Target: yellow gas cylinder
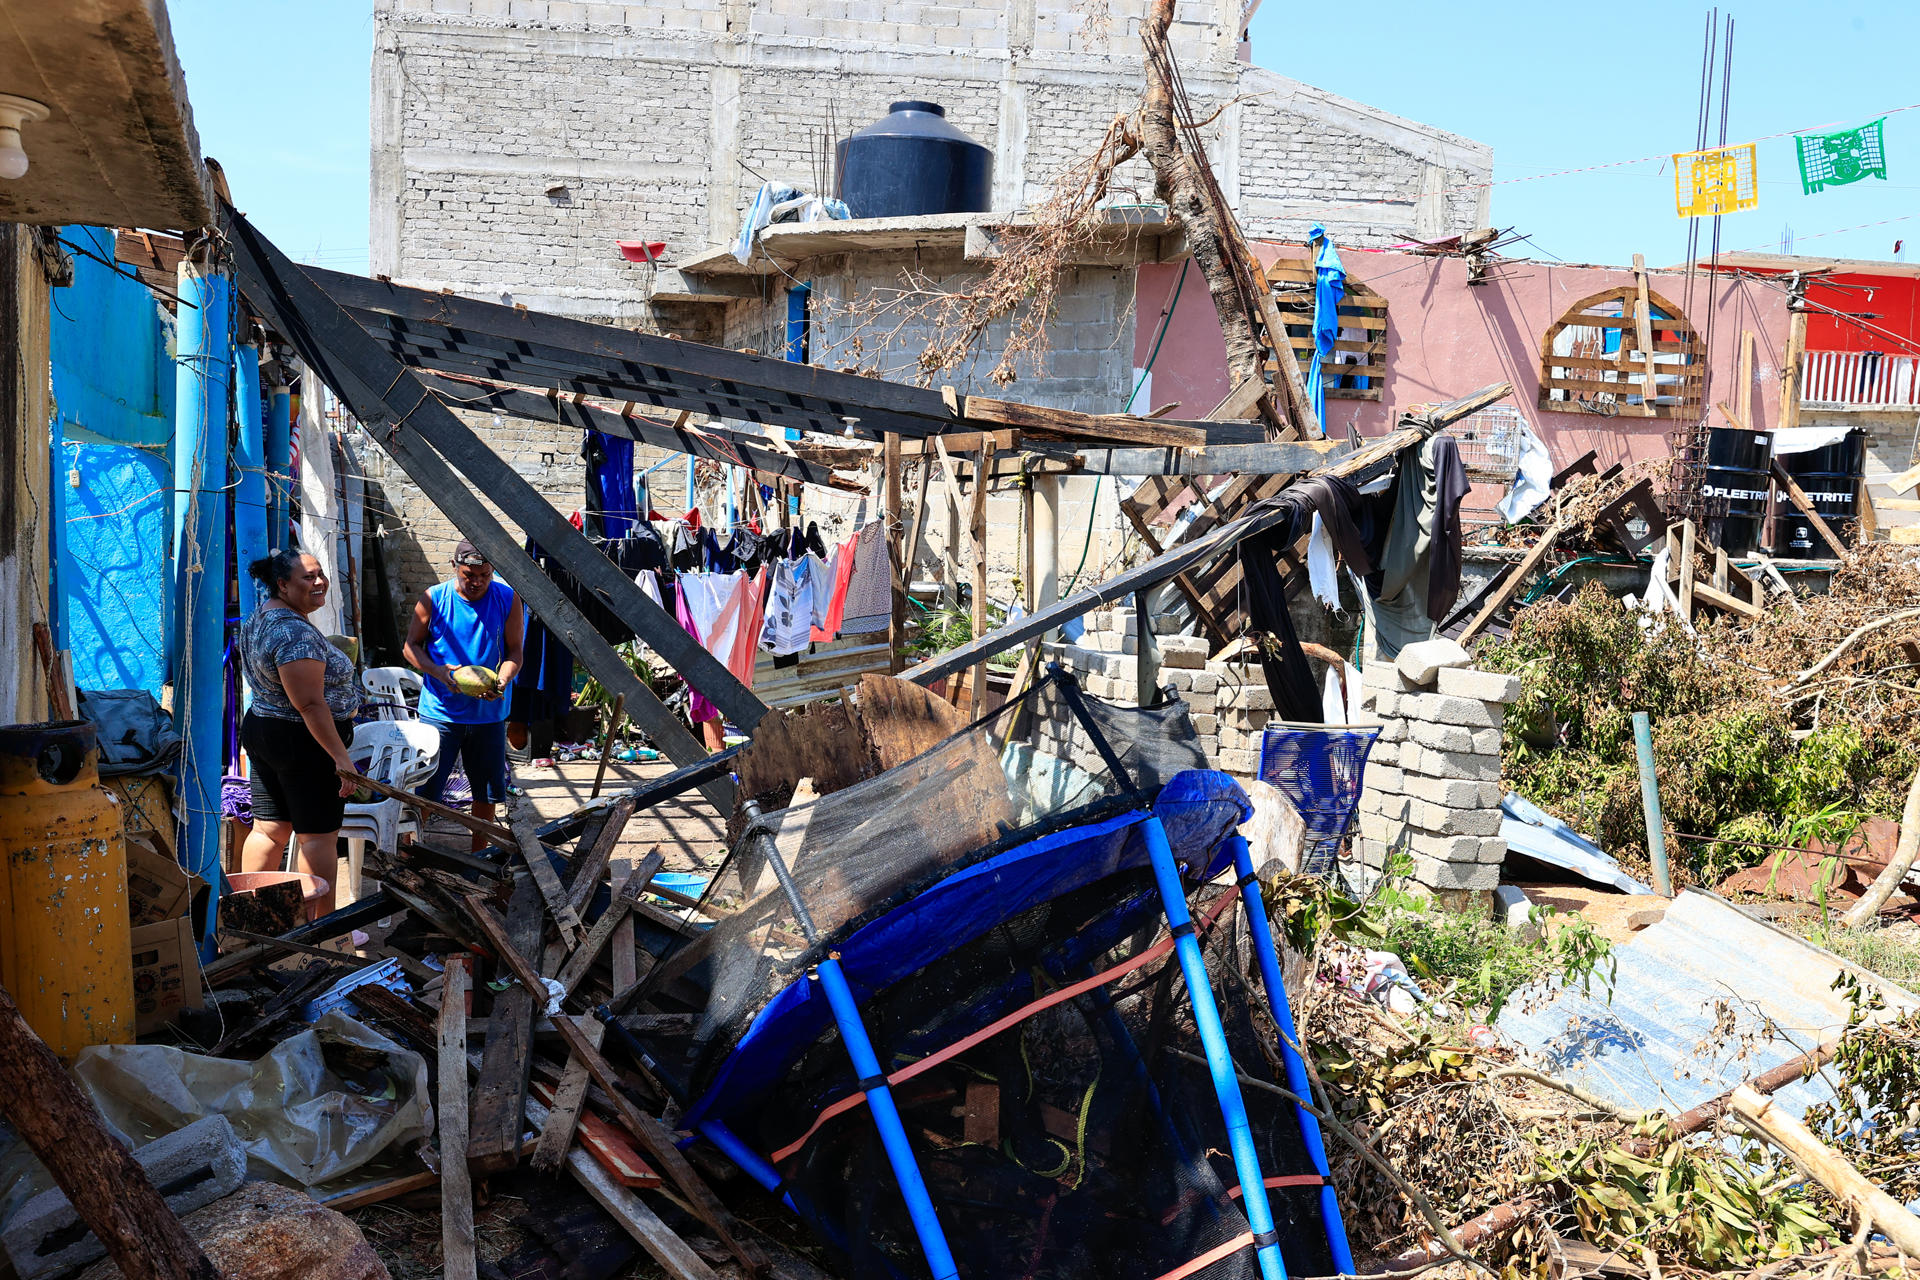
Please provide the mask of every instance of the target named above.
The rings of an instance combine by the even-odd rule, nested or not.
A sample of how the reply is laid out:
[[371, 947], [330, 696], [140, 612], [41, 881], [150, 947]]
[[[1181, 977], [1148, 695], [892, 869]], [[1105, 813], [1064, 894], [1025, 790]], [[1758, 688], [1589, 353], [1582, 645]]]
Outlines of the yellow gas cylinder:
[[69, 1058], [88, 1044], [131, 1042], [135, 1028], [125, 845], [118, 799], [97, 780], [97, 733], [91, 722], [69, 721], [0, 727], [0, 853], [4, 854], [5, 885], [0, 887], [0, 927], [8, 936], [0, 942], [1, 979], [28, 1022], [58, 1055]]

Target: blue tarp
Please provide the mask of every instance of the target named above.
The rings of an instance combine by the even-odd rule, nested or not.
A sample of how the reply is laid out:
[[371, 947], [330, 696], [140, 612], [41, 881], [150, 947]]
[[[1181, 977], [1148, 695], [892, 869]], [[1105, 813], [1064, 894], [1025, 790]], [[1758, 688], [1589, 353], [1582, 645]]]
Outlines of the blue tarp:
[[[1119, 873], [1148, 866], [1147, 850], [1136, 827], [1148, 814], [1132, 811], [1037, 838], [954, 874], [850, 935], [837, 946], [842, 968], [857, 1000], [862, 1002], [1025, 911]], [[737, 1108], [757, 1105], [797, 1058], [834, 1024], [827, 1000], [818, 983], [803, 975], [782, 989], [757, 1015], [707, 1089], [686, 1114], [682, 1127], [693, 1128], [704, 1120], [728, 1120]], [[1167, 828], [1174, 855], [1190, 867], [1190, 879], [1204, 879], [1216, 873], [1220, 841], [1251, 808], [1235, 780], [1216, 771], [1185, 771], [1169, 781], [1155, 807]]]

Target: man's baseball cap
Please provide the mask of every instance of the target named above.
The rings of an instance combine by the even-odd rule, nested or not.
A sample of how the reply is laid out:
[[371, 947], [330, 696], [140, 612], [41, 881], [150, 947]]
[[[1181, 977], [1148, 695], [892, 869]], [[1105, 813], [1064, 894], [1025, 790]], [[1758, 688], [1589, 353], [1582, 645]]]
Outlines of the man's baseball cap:
[[455, 548], [452, 559], [454, 564], [468, 566], [485, 566], [491, 563], [469, 540], [462, 539]]

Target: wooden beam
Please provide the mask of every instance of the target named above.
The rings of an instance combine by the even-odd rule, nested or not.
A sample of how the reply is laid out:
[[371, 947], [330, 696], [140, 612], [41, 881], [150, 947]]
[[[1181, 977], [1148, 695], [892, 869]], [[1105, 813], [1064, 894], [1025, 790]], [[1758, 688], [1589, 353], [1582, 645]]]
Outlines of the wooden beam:
[[[970, 523], [970, 542], [973, 560], [971, 636], [986, 635], [988, 618], [987, 525], [986, 516], [988, 487], [994, 454], [992, 439], [986, 439], [977, 458], [971, 496]], [[983, 658], [973, 667], [970, 679], [971, 707], [972, 716], [977, 717], [985, 712], [987, 661]]]
[[1678, 566], [1680, 578], [1679, 598], [1682, 618], [1690, 622], [1693, 614], [1693, 599], [1696, 582], [1696, 545], [1697, 531], [1692, 519], [1683, 522], [1680, 560]]
[[1657, 374], [1652, 327], [1650, 292], [1644, 255], [1635, 253], [1633, 263], [1637, 292], [1635, 312], [1635, 325], [1638, 344], [1645, 366], [1642, 400], [1644, 405], [1651, 405], [1658, 393]]
[[[438, 420], [438, 414], [465, 431], [451, 414], [399, 366], [297, 268], [237, 214], [228, 213], [228, 232], [237, 276], [249, 303], [295, 346], [306, 365], [336, 391], [406, 473], [515, 586], [530, 610], [543, 619], [599, 681], [627, 697], [628, 712], [670, 759], [689, 768], [706, 759], [707, 752], [523, 551], [520, 537], [509, 534], [439, 452], [433, 440], [416, 435], [415, 417]], [[703, 785], [708, 797], [723, 808], [731, 806], [731, 786], [717, 777]], [[595, 551], [594, 556], [605, 566], [612, 563]]]
[[568, 903], [576, 913], [584, 911], [592, 899], [604, 876], [613, 852], [618, 845], [636, 809], [635, 797], [630, 793], [616, 798], [591, 844], [576, 861], [568, 893]]
[[905, 645], [906, 611], [909, 572], [903, 553], [905, 519], [903, 514], [901, 436], [889, 431], [883, 438], [882, 479], [882, 500], [885, 513], [885, 535], [890, 578], [888, 639], [890, 648], [889, 671], [896, 673], [904, 663], [902, 655]]
[[1020, 429], [1024, 434], [1054, 435], [1060, 438], [1183, 447], [1199, 447], [1207, 444], [1206, 432], [1197, 428], [1167, 424], [1160, 421], [1126, 415], [1093, 415], [968, 395], [963, 402], [967, 420], [1002, 424]]
[[468, 1135], [467, 1000], [470, 989], [470, 957], [450, 954], [446, 960], [438, 1023], [438, 1093], [436, 1104], [441, 1162], [441, 1208], [443, 1239], [443, 1273], [447, 1280], [477, 1280], [477, 1267], [472, 1192], [468, 1162]]
[[534, 812], [532, 803], [522, 798], [514, 807], [511, 822], [512, 834], [518, 845], [518, 851], [554, 919], [564, 941], [570, 945], [577, 944], [584, 934], [584, 927], [548, 857], [545, 846], [537, 839], [532, 819]]
[[40, 1161], [127, 1280], [221, 1280], [221, 1274], [173, 1214], [143, 1168], [105, 1126], [97, 1110], [68, 1075], [53, 1052], [27, 1024], [10, 994], [0, 987], [0, 1075], [8, 1084], [0, 1093], [0, 1112]]
[[1498, 612], [1514, 597], [1525, 580], [1544, 560], [1551, 551], [1562, 531], [1562, 527], [1557, 524], [1548, 528], [1498, 590], [1492, 593], [1457, 639], [1463, 647], [1483, 630]]
[[1845, 558], [1847, 550], [1839, 538], [1818, 513], [1811, 500], [1776, 458], [1771, 464], [1773, 478], [1787, 494], [1793, 505], [1805, 515], [1816, 533], [1828, 544], [1837, 558]]
[[[656, 1119], [643, 1113], [626, 1098], [616, 1073], [571, 1019], [561, 1018], [553, 1024], [574, 1055], [609, 1096], [617, 1118], [683, 1194], [691, 1211], [699, 1217], [752, 1275], [764, 1267], [764, 1259], [757, 1249], [749, 1249], [736, 1235], [737, 1222], [684, 1157], [670, 1131]], [[540, 988], [540, 979], [485, 900], [474, 894], [464, 899], [468, 914], [523, 987]]]
[[1069, 462], [1075, 470], [1087, 474], [1146, 476], [1200, 476], [1233, 473], [1268, 475], [1289, 475], [1313, 471], [1336, 461], [1352, 450], [1344, 440], [1312, 440], [1259, 444], [1224, 444], [1193, 448], [1109, 448], [1079, 444], [1068, 445], [1041, 441], [1025, 442], [1022, 451]]
[[[615, 937], [622, 923], [630, 925], [629, 914], [663, 864], [664, 856], [656, 847], [637, 866], [627, 872], [608, 906], [582, 941], [572, 952], [555, 978], [571, 994], [608, 944]], [[623, 989], [616, 977], [615, 990]]]
[[[546, 1123], [541, 1129], [539, 1139], [530, 1162], [535, 1170], [549, 1174], [561, 1166], [573, 1144], [573, 1138], [591, 1081], [585, 1065], [571, 1057], [554, 1092]], [[594, 1018], [574, 1018], [575, 1025], [597, 1049], [604, 1034], [604, 1025]]]
[[[522, 980], [495, 995], [479, 1078], [473, 1100], [468, 1159], [474, 1174], [484, 1177], [514, 1168], [520, 1157], [524, 1107], [533, 1048], [533, 1023], [539, 1008], [544, 1005], [545, 988], [537, 974], [512, 971]], [[515, 877], [502, 942], [510, 933], [513, 946], [529, 952], [539, 951], [545, 916], [540, 893], [530, 873]]]
[[567, 1170], [593, 1198], [660, 1266], [672, 1280], [718, 1280], [716, 1273], [631, 1190], [620, 1183], [587, 1153], [576, 1148], [565, 1157]]
[[1799, 421], [1805, 358], [1808, 322], [1803, 299], [1795, 288], [1789, 300], [1789, 336], [1781, 376], [1781, 399], [1779, 426], [1784, 429], [1796, 428]]
[[487, 840], [497, 843], [511, 842], [514, 835], [508, 828], [476, 817], [471, 814], [422, 797], [397, 786], [344, 769], [338, 769], [336, 774], [376, 794], [401, 800], [406, 805], [419, 808], [423, 812], [455, 823]]
[[1725, 591], [1703, 582], [1695, 582], [1690, 593], [1692, 599], [1722, 610], [1751, 619], [1764, 617], [1765, 609], [1740, 599]]
[[1752, 422], [1752, 400], [1754, 364], [1756, 338], [1752, 330], [1742, 330], [1737, 367], [1738, 384], [1735, 400], [1740, 423], [1744, 426]]

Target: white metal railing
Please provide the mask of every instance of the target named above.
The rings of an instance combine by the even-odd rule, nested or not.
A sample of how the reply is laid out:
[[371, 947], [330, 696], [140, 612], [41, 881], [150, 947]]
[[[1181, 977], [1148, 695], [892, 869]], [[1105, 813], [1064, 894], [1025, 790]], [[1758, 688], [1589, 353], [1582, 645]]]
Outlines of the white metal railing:
[[1807, 351], [1804, 355], [1801, 398], [1803, 404], [1859, 408], [1870, 407], [1909, 408], [1920, 407], [1920, 357], [1867, 352]]

